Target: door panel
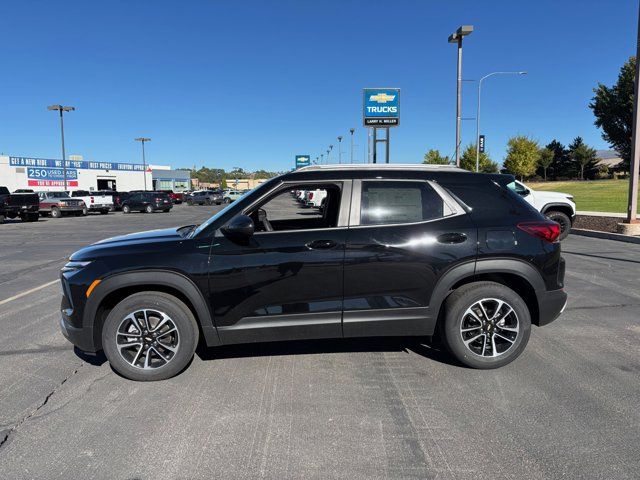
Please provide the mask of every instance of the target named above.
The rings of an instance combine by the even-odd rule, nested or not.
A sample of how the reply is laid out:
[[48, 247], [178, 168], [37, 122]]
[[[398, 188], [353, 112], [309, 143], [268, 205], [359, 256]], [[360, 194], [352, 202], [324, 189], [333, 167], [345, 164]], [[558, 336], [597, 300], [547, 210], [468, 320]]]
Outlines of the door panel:
[[[414, 188], [415, 182], [399, 188], [397, 192], [385, 191], [385, 184], [362, 196], [362, 205], [354, 205], [358, 210], [352, 210], [352, 223], [357, 224], [349, 229], [345, 254], [344, 282], [345, 287], [343, 329], [344, 337], [387, 335], [432, 335], [438, 312], [428, 311], [431, 295], [439, 279], [449, 269], [464, 262], [474, 262], [477, 254], [477, 232], [468, 214], [461, 211], [450, 213], [450, 205], [436, 205], [436, 200], [441, 200], [430, 187], [421, 193]], [[371, 222], [383, 221], [384, 216], [414, 219], [445, 215], [441, 218], [420, 222], [364, 226], [360, 225], [360, 207], [367, 213], [361, 218]], [[360, 184], [354, 190], [354, 200], [360, 193]]]
[[[211, 249], [210, 281], [211, 303], [219, 333], [223, 343], [232, 343], [310, 338], [342, 337], [341, 324], [343, 285], [342, 271], [347, 228], [286, 232], [256, 233], [247, 245], [240, 245], [223, 236], [216, 237]], [[326, 242], [334, 245], [330, 248], [309, 248], [315, 242]]]

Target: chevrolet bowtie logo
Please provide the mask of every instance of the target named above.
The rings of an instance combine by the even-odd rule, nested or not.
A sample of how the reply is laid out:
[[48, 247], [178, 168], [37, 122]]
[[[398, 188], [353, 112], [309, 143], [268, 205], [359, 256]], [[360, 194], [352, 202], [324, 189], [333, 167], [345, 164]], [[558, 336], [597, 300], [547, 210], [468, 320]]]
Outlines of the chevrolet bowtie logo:
[[395, 95], [389, 95], [383, 92], [384, 93], [379, 93], [375, 95], [371, 95], [369, 100], [372, 101], [379, 103], [385, 103], [393, 101], [395, 99]]
[[308, 160], [308, 157], [298, 157], [299, 162], [300, 161], [304, 161]]

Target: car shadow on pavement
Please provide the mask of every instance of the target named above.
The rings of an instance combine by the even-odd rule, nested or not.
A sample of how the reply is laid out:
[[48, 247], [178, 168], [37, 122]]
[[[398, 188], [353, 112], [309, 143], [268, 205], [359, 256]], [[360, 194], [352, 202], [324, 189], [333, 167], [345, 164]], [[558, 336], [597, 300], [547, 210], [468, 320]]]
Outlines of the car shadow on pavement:
[[579, 252], [574, 252], [566, 250], [563, 250], [563, 253], [568, 254], [593, 258], [598, 258], [608, 260], [620, 261], [621, 262], [636, 263], [640, 264], [640, 260], [625, 259], [623, 258], [592, 254]]
[[429, 338], [421, 337], [367, 337], [362, 338], [285, 341], [279, 342], [226, 345], [215, 347], [198, 346], [196, 353], [202, 361], [237, 358], [272, 356], [303, 355], [326, 353], [395, 352], [413, 353], [438, 362], [454, 366], [462, 366], [443, 348]]
[[92, 354], [84, 352], [77, 347], [74, 347], [74, 351], [75, 355], [85, 362], [95, 366], [101, 366], [107, 361], [106, 357], [102, 351], [101, 351], [96, 354]]

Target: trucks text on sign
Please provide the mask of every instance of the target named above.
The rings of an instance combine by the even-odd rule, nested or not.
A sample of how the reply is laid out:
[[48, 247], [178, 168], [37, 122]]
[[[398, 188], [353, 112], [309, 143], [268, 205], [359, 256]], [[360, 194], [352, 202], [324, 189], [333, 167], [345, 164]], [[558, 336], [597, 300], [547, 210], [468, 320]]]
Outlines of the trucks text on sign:
[[394, 88], [365, 88], [363, 91], [363, 120], [364, 126], [385, 128], [399, 125], [400, 115], [400, 89]]

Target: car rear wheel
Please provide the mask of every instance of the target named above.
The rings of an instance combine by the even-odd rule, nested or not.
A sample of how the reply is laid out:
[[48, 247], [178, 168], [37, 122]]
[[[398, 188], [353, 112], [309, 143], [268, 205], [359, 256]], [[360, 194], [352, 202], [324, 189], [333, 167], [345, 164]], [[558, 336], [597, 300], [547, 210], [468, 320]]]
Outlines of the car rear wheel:
[[59, 218], [63, 215], [62, 214], [59, 208], [55, 207], [52, 207], [51, 210], [51, 217], [54, 218]]
[[116, 305], [106, 318], [102, 333], [102, 343], [105, 354], [111, 365], [119, 373], [130, 380], [146, 381], [163, 380], [174, 376], [182, 371], [192, 359], [198, 340], [198, 329], [196, 321], [191, 311], [182, 301], [166, 293], [149, 291], [134, 294], [126, 298]]
[[231, 199], [229, 198], [224, 198], [224, 203], [227, 204], [231, 203]]
[[147, 205], [144, 211], [147, 213], [153, 213], [154, 211], [154, 207], [151, 205]]
[[86, 216], [88, 214], [88, 210], [87, 207], [83, 207], [82, 212], [81, 212], [83, 216]]
[[557, 211], [551, 211], [546, 213], [546, 217], [550, 220], [557, 222], [560, 226], [561, 232], [558, 238], [560, 241], [565, 239], [569, 235], [571, 228], [571, 221], [569, 217], [565, 213]]
[[0, 224], [3, 224], [5, 220], [5, 216], [4, 215], [0, 215]]
[[131, 213], [131, 209], [129, 205], [123, 205], [122, 207], [122, 211], [124, 214], [128, 214]]
[[445, 314], [442, 328], [445, 344], [456, 359], [469, 367], [481, 369], [489, 369], [501, 367], [515, 360], [523, 351], [529, 340], [531, 324], [530, 312], [526, 304], [518, 294], [506, 286], [493, 282], [476, 282], [462, 286], [452, 293], [445, 302]]

